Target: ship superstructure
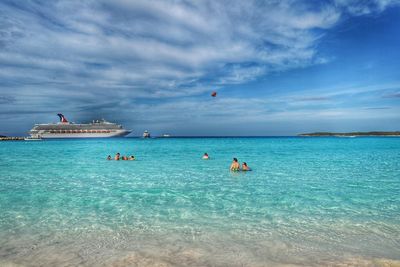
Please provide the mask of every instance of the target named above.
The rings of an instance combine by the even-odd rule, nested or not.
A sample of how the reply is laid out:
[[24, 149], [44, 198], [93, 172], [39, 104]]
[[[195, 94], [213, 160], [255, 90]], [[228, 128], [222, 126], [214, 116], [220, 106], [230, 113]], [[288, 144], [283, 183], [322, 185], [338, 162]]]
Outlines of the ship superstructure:
[[57, 114], [60, 119], [60, 123], [39, 124], [35, 124], [29, 133], [33, 138], [89, 138], [93, 137], [98, 138], [124, 136], [130, 133], [130, 131], [126, 130], [121, 125], [103, 120], [94, 120], [90, 123], [85, 124], [81, 124], [73, 123], [69, 122], [63, 114]]

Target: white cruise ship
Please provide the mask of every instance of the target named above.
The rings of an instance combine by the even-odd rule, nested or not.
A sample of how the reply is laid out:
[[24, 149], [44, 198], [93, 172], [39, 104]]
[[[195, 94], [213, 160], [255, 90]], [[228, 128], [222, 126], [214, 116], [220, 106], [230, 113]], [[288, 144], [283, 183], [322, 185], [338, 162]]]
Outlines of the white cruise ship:
[[132, 131], [125, 130], [122, 126], [115, 123], [108, 122], [103, 119], [101, 120], [95, 120], [90, 123], [84, 124], [78, 124], [69, 122], [63, 114], [57, 114], [60, 119], [60, 123], [39, 124], [35, 124], [29, 133], [32, 138], [44, 138], [42, 139], [51, 138], [103, 138], [124, 136], [130, 133]]

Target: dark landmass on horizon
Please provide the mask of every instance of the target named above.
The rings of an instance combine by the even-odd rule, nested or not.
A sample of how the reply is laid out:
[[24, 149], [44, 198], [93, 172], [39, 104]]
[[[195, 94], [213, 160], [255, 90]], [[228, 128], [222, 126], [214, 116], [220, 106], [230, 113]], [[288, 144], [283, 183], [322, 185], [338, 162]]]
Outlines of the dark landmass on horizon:
[[387, 132], [385, 131], [374, 131], [370, 132], [354, 132], [342, 133], [326, 132], [322, 132], [306, 133], [300, 134], [297, 136], [400, 136], [400, 131]]

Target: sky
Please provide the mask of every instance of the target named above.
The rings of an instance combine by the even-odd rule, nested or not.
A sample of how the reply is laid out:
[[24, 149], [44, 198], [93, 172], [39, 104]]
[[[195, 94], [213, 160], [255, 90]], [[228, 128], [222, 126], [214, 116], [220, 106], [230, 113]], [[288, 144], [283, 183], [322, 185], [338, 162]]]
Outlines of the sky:
[[[72, 122], [86, 122], [99, 118], [120, 123], [127, 129], [133, 130], [133, 135], [141, 135], [145, 129], [155, 135], [165, 133], [177, 136], [242, 136], [295, 135], [299, 133], [321, 131], [389, 131], [400, 130], [400, 0], [339, 0], [323, 1], [301, 0], [242, 1], [208, 0], [198, 1], [162, 0], [32, 1], [16, 1], [0, 0], [0, 135], [25, 136], [35, 123], [58, 122], [57, 113], [62, 113]], [[214, 99], [210, 95], [214, 90], [219, 94]]]

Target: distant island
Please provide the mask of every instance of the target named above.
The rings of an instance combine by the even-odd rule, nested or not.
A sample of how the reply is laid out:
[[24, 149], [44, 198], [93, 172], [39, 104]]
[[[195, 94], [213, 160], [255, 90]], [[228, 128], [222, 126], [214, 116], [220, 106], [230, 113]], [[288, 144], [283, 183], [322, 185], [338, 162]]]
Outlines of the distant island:
[[379, 131], [374, 131], [370, 132], [352, 132], [344, 133], [324, 132], [304, 133], [297, 135], [300, 136], [337, 136], [342, 137], [342, 136], [346, 137], [355, 136], [400, 136], [400, 131], [387, 132]]

